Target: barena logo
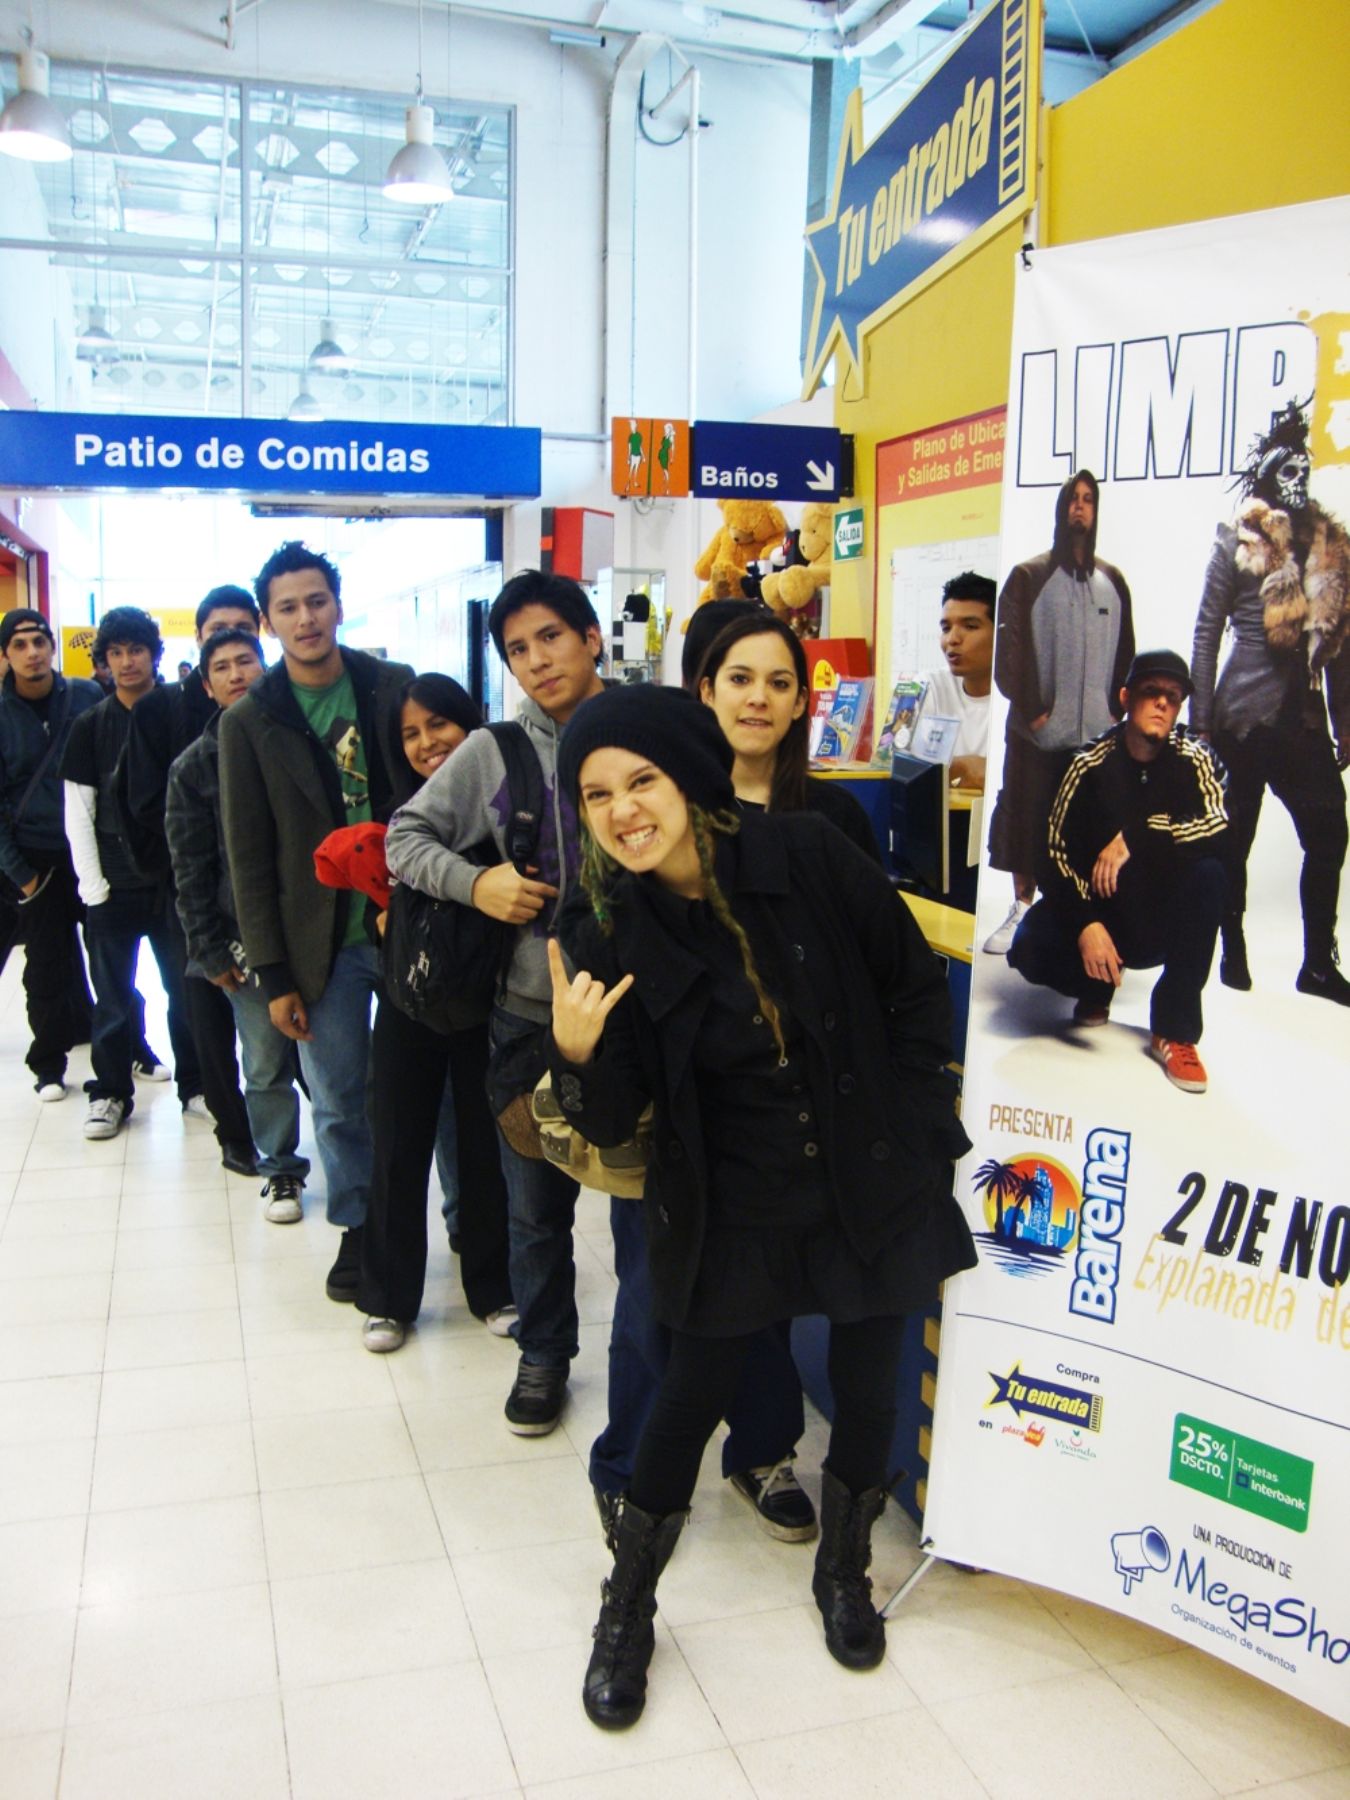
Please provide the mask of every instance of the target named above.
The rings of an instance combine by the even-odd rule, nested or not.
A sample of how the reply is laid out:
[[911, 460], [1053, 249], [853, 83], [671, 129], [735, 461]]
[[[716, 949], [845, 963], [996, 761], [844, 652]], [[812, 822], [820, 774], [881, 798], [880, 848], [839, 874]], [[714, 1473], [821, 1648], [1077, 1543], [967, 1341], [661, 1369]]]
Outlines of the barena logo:
[[1082, 1184], [1082, 1212], [1069, 1301], [1070, 1312], [1104, 1323], [1114, 1323], [1120, 1259], [1120, 1239], [1124, 1222], [1131, 1139], [1129, 1132], [1100, 1128], [1088, 1134]]

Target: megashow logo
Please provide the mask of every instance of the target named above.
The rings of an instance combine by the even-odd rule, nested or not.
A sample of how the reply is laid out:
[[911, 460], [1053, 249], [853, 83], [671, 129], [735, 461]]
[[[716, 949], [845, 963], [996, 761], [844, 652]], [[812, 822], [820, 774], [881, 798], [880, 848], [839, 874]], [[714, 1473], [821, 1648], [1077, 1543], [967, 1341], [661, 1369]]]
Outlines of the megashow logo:
[[1282, 1666], [1287, 1672], [1296, 1672], [1296, 1665], [1288, 1659], [1298, 1651], [1340, 1667], [1350, 1661], [1350, 1636], [1337, 1634], [1321, 1622], [1317, 1604], [1299, 1595], [1280, 1594], [1273, 1601], [1237, 1588], [1209, 1571], [1205, 1553], [1192, 1557], [1184, 1547], [1173, 1564], [1169, 1542], [1158, 1527], [1149, 1524], [1137, 1530], [1114, 1533], [1109, 1541], [1115, 1570], [1121, 1577], [1126, 1595], [1150, 1573], [1164, 1575], [1171, 1571], [1173, 1595], [1171, 1615], [1212, 1635], [1219, 1636]]

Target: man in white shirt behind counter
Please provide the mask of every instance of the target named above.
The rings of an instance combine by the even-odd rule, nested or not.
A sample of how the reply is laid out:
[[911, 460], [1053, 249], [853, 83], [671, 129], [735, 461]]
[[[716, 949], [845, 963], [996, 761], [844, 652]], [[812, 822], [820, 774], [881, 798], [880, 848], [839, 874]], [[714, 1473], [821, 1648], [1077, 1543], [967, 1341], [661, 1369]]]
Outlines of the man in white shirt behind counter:
[[953, 577], [943, 588], [941, 643], [945, 665], [927, 673], [920, 718], [957, 718], [960, 727], [949, 766], [950, 785], [969, 792], [984, 792], [993, 653], [996, 588], [993, 579], [968, 571]]

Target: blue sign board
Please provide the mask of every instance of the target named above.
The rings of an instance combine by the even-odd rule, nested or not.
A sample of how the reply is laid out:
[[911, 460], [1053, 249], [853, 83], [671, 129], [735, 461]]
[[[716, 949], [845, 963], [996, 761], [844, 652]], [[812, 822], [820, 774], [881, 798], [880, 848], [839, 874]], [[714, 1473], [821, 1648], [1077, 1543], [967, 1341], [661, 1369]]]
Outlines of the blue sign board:
[[805, 500], [833, 502], [843, 490], [842, 434], [835, 428], [697, 421], [693, 424], [690, 463], [690, 492], [696, 496]]
[[31, 489], [229, 490], [265, 494], [506, 500], [537, 497], [540, 493], [541, 437], [538, 428], [415, 425], [333, 421], [314, 423], [227, 418], [0, 411], [0, 487]]
[[1033, 0], [997, 0], [959, 41], [931, 78], [870, 144], [863, 146], [861, 89], [850, 95], [837, 162], [833, 200], [828, 215], [807, 229], [807, 249], [817, 273], [817, 288], [805, 362], [804, 394], [814, 393], [829, 357], [837, 351], [865, 390], [864, 340], [871, 329], [1034, 203], [1036, 121], [1039, 107], [1040, 13]]

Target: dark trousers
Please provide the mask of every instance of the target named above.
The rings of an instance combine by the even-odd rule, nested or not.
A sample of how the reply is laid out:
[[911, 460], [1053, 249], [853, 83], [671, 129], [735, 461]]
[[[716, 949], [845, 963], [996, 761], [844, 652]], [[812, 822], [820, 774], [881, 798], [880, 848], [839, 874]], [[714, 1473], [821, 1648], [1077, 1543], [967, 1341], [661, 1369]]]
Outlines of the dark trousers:
[[78, 925], [82, 912], [69, 852], [24, 851], [39, 876], [51, 872], [41, 891], [17, 911], [25, 948], [24, 985], [31, 1042], [26, 1061], [38, 1085], [63, 1080], [69, 1051], [77, 1044], [90, 1041], [92, 1005], [78, 939]]
[[365, 1314], [411, 1323], [420, 1311], [426, 1272], [428, 1185], [447, 1078], [453, 1091], [460, 1193], [459, 1222], [461, 1280], [469, 1310], [480, 1319], [512, 1302], [508, 1265], [508, 1203], [496, 1125], [489, 1108], [485, 1085], [488, 1051], [487, 1024], [445, 1036], [416, 1023], [381, 995], [377, 1008], [372, 1039], [374, 1168], [362, 1244], [362, 1264], [356, 1305]]
[[[1179, 1043], [1198, 1043], [1203, 1031], [1201, 994], [1209, 975], [1227, 888], [1225, 869], [1216, 857], [1201, 857], [1178, 869], [1164, 889], [1128, 862], [1121, 869], [1116, 897], [1100, 906], [1100, 916], [1127, 968], [1163, 967], [1151, 997], [1150, 1020], [1152, 1033]], [[1028, 980], [1089, 1004], [1109, 1006], [1117, 991], [1111, 983], [1090, 979], [1084, 969], [1075, 929], [1043, 899], [1030, 909], [1018, 927], [1007, 962]]]
[[[670, 1359], [672, 1332], [653, 1317], [643, 1206], [631, 1199], [611, 1199], [610, 1211], [618, 1285], [608, 1358], [608, 1420], [591, 1448], [589, 1470], [592, 1486], [611, 1494], [628, 1491], [638, 1447]], [[790, 1454], [804, 1430], [802, 1388], [789, 1345], [789, 1326], [785, 1323], [748, 1338], [741, 1375], [725, 1414], [730, 1430], [722, 1451], [723, 1475], [769, 1466]]]
[[168, 1023], [180, 1101], [202, 1091], [196, 1052], [188, 1022], [184, 992], [184, 945], [167, 887], [114, 889], [107, 901], [86, 910], [86, 940], [95, 995], [91, 1056], [94, 1077], [85, 1086], [90, 1098], [116, 1098], [130, 1105], [134, 1097], [132, 1062], [143, 1027], [143, 1016], [133, 982], [141, 938], [149, 939], [168, 1002]]
[[1291, 816], [1303, 854], [1300, 884], [1306, 963], [1321, 974], [1332, 966], [1341, 871], [1347, 851], [1346, 795], [1333, 744], [1324, 728], [1283, 729], [1257, 726], [1241, 739], [1227, 732], [1216, 733], [1215, 745], [1230, 774], [1225, 800], [1229, 819], [1226, 850], [1229, 874], [1229, 915], [1239, 924], [1246, 908], [1247, 865], [1267, 786]]
[[226, 992], [202, 976], [185, 976], [184, 989], [189, 1026], [197, 1054], [203, 1096], [214, 1119], [217, 1140], [222, 1144], [249, 1145], [253, 1140], [240, 1083], [235, 1047], [236, 1038], [234, 1012]]
[[[713, 1339], [672, 1332], [670, 1360], [639, 1447], [630, 1491], [633, 1503], [647, 1513], [662, 1515], [684, 1509], [691, 1500], [706, 1442], [732, 1402], [743, 1372], [752, 1337]], [[830, 1326], [828, 1374], [836, 1406], [827, 1459], [831, 1473], [855, 1495], [888, 1483], [887, 1459], [897, 1419], [896, 1388], [904, 1318], [886, 1317]]]
[[1001, 787], [990, 819], [989, 836], [989, 866], [1032, 878], [1043, 885], [1048, 857], [1048, 826], [1056, 795], [1076, 751], [1072, 749], [1043, 750], [1008, 727]]

